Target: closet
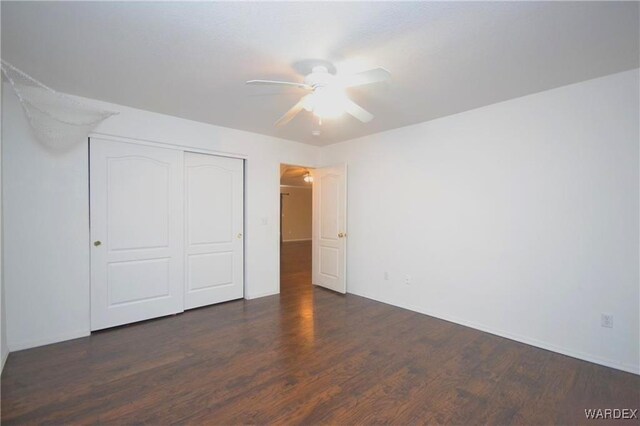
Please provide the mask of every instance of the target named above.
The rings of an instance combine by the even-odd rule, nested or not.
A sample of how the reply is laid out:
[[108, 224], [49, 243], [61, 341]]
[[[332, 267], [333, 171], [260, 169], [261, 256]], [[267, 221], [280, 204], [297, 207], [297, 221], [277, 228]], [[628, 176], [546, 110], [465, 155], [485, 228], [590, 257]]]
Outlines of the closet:
[[187, 309], [243, 298], [243, 160], [161, 147], [91, 137], [90, 144], [91, 293], [91, 329], [96, 330], [181, 312]]

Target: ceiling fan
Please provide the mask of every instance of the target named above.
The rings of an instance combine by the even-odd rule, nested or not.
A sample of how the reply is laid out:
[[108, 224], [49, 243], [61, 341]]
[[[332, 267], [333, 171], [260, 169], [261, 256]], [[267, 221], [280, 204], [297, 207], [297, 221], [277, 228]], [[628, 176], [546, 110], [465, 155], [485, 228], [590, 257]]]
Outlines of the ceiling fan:
[[343, 76], [332, 74], [333, 67], [329, 64], [313, 65], [310, 73], [306, 75], [302, 83], [296, 82], [264, 80], [249, 80], [245, 84], [254, 85], [275, 85], [295, 87], [312, 92], [305, 95], [275, 123], [275, 126], [282, 126], [288, 123], [302, 110], [312, 112], [321, 120], [325, 118], [333, 118], [341, 115], [346, 112], [362, 122], [366, 123], [372, 120], [374, 116], [347, 97], [345, 89], [389, 80], [390, 72], [381, 67], [375, 68], [354, 74]]

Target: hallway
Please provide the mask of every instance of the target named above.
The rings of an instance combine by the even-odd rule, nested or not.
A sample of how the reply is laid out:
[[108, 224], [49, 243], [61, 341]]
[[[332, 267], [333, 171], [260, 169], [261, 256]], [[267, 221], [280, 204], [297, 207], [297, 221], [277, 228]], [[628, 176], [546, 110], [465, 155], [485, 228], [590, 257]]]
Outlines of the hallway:
[[311, 279], [312, 266], [311, 259], [311, 241], [302, 241], [298, 242], [285, 242], [280, 244], [280, 262], [281, 282], [280, 287], [282, 296], [287, 295], [290, 293], [309, 292], [312, 290]]

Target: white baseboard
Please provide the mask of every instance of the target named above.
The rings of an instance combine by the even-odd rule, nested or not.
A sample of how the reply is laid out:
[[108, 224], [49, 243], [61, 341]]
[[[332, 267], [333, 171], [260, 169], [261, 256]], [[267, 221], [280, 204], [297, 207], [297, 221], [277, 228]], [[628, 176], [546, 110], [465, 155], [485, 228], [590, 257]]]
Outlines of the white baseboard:
[[90, 335], [90, 330], [86, 329], [79, 330], [39, 339], [16, 341], [8, 342], [8, 346], [12, 352], [46, 345], [88, 336]]
[[394, 304], [369, 295], [350, 292], [349, 293], [390, 305], [398, 307], [471, 328], [501, 337], [571, 357], [635, 374], [640, 375], [640, 365], [629, 364], [601, 357], [567, 348], [536, 339], [504, 331], [478, 323], [461, 319], [450, 315], [409, 305], [399, 304]]
[[283, 243], [292, 242], [297, 242], [310, 241], [313, 239], [309, 238], [305, 238], [307, 239], [283, 239]]
[[5, 351], [7, 352], [1, 354], [0, 367], [0, 373], [3, 371], [4, 367], [9, 355], [9, 351]]
[[263, 292], [265, 293], [260, 293], [253, 295], [245, 294], [245, 299], [249, 300], [256, 299], [269, 296], [272, 296], [280, 293], [279, 289], [275, 291]]

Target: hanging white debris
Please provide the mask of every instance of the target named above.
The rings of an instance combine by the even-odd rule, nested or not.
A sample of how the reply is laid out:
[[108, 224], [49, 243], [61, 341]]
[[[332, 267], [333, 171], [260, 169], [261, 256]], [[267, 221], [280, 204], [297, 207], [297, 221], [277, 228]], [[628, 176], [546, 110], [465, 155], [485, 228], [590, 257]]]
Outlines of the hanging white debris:
[[10, 84], [19, 99], [30, 124], [37, 138], [48, 147], [55, 149], [62, 149], [86, 141], [89, 134], [100, 122], [118, 113], [100, 109], [88, 105], [70, 96], [57, 92], [26, 74], [5, 61], [1, 59], [1, 71]]

